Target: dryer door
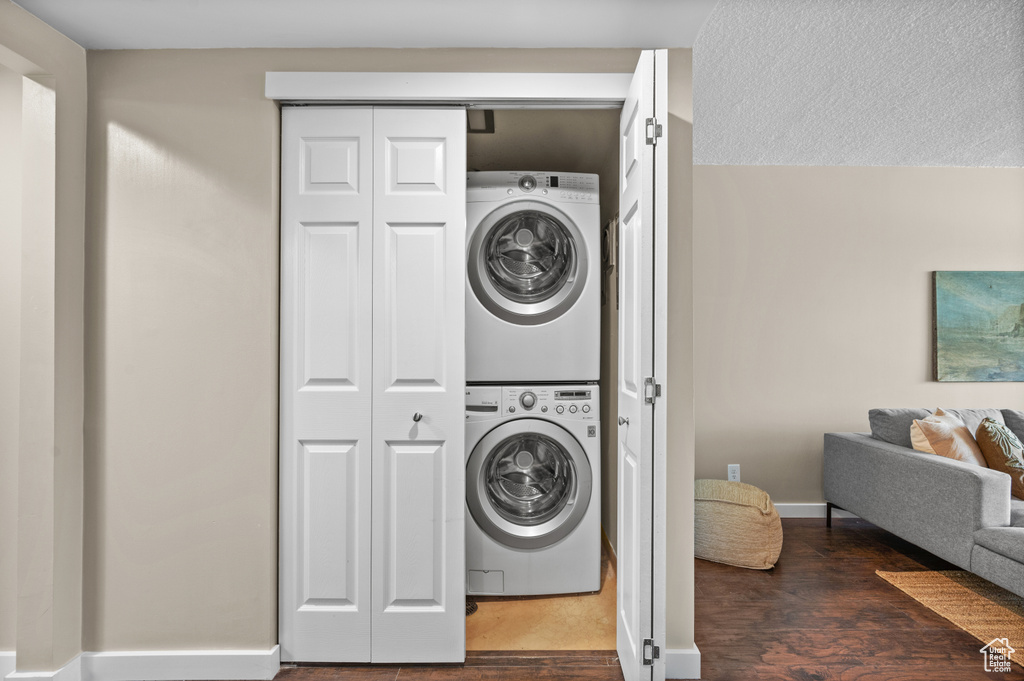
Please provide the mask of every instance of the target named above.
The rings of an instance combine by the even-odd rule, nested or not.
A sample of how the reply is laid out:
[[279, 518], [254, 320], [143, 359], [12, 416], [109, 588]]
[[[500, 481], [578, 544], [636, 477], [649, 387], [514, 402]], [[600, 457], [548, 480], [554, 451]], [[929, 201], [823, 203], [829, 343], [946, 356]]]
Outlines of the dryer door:
[[496, 541], [514, 548], [535, 549], [551, 545], [568, 535], [582, 520], [589, 504], [592, 488], [591, 466], [581, 445], [568, 431], [548, 421], [526, 418], [507, 422], [490, 431], [475, 447], [467, 463], [466, 489], [468, 506], [479, 527]]
[[511, 201], [488, 214], [475, 229], [469, 247], [467, 270], [473, 293], [490, 312], [510, 323], [525, 325], [541, 324], [555, 319], [572, 307], [585, 286], [588, 266], [585, 246], [581, 232], [567, 215], [553, 206], [536, 201]]

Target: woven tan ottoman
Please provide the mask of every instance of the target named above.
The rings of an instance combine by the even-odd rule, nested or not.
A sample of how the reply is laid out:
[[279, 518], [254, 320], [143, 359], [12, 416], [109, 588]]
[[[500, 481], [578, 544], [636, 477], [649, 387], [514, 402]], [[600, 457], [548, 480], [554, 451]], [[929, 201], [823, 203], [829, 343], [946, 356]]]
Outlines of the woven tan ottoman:
[[766, 492], [749, 484], [723, 480], [704, 479], [695, 481], [695, 557], [749, 569], [771, 569], [780, 555], [783, 537], [780, 517]]

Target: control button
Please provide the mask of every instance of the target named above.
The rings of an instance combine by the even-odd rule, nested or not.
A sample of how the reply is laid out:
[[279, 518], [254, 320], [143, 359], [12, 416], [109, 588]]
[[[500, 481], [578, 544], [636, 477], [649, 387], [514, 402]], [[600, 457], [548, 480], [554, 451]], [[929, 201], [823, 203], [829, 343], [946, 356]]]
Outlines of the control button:
[[541, 411], [544, 413], [546, 413], [548, 411], [548, 407], [546, 405], [541, 407]]
[[514, 406], [510, 406], [508, 410], [511, 413], [515, 412], [515, 408]]
[[507, 190], [507, 194], [509, 195], [513, 195], [514, 194], [514, 190], [510, 188]]
[[574, 403], [573, 405], [570, 405], [569, 410], [570, 413], [576, 413], [577, 411], [577, 407]]
[[589, 413], [591, 409], [589, 404], [584, 404], [582, 407], [582, 412], [585, 413]]
[[549, 193], [548, 190], [549, 189], [543, 189], [542, 192], [543, 195], [547, 195]]
[[520, 403], [522, 407], [528, 410], [533, 408], [536, 404], [536, 395], [531, 392], [526, 392], [521, 395], [520, 399]]
[[564, 407], [563, 405], [559, 405], [556, 407], [556, 411], [558, 414], [562, 414], [564, 411]]
[[521, 190], [525, 192], [531, 192], [537, 187], [537, 180], [531, 175], [524, 175], [519, 180], [518, 185]]

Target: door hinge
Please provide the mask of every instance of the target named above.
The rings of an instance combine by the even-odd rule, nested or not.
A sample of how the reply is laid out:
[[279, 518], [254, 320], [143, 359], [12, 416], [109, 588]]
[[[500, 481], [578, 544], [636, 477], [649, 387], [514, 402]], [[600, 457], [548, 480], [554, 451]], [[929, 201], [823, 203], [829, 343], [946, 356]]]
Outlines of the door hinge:
[[659, 123], [656, 118], [646, 118], [646, 145], [657, 145], [657, 138], [662, 137], [662, 124]]
[[653, 639], [644, 639], [643, 641], [642, 662], [643, 666], [652, 666], [654, 661], [660, 658], [660, 647], [655, 644]]
[[660, 384], [655, 382], [654, 377], [647, 377], [644, 381], [644, 391], [645, 403], [650, 404], [654, 404], [656, 398], [660, 397], [662, 393], [662, 388]]

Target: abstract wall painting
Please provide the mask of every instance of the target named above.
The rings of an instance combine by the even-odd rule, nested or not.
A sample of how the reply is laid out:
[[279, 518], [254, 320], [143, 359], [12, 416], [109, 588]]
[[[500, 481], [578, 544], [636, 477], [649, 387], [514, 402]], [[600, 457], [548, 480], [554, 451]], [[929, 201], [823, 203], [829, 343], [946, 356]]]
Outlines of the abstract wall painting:
[[971, 382], [1024, 381], [1024, 271], [941, 271], [934, 274], [935, 325], [935, 363], [937, 380]]

